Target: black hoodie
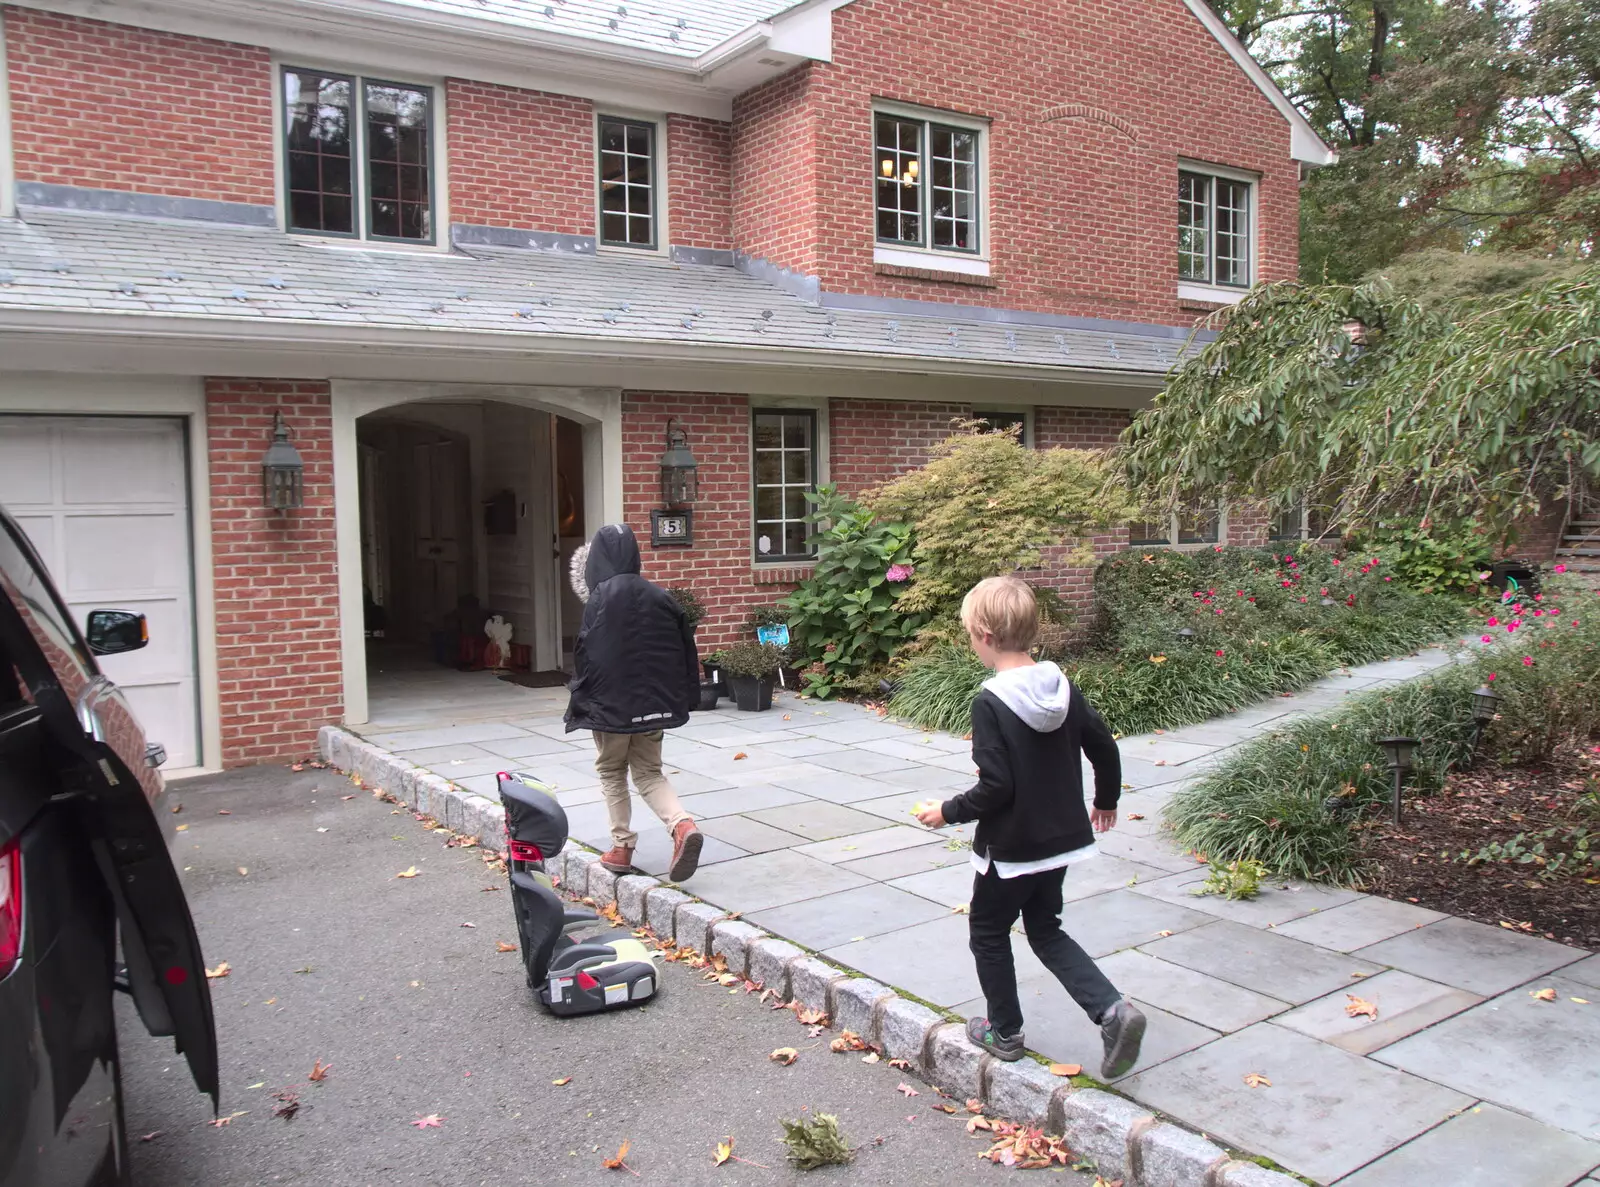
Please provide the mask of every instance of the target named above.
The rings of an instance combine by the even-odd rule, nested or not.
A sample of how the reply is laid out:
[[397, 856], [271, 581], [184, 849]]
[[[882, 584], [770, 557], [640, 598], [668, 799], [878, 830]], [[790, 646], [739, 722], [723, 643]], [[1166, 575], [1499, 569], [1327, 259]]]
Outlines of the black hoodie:
[[603, 526], [590, 543], [584, 574], [589, 593], [575, 647], [573, 675], [569, 682], [570, 700], [565, 719], [567, 732], [582, 729], [621, 734], [643, 733], [682, 726], [699, 698], [700, 669], [693, 630], [677, 601], [663, 589], [640, 576], [641, 556], [633, 531], [623, 523]]

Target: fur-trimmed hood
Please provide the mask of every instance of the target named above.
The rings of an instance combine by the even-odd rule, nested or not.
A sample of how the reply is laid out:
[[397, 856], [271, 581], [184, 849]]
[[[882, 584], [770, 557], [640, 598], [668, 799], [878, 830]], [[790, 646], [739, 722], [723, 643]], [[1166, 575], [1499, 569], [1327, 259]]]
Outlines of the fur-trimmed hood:
[[590, 548], [590, 544], [586, 542], [573, 552], [569, 565], [569, 582], [573, 591], [582, 603], [587, 603], [591, 594], [585, 578], [585, 571]]

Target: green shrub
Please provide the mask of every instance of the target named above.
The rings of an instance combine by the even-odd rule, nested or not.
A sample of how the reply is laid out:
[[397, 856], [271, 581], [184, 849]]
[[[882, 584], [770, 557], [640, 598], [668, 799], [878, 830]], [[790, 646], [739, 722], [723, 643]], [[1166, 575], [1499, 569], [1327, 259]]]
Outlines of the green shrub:
[[783, 650], [775, 645], [750, 642], [741, 642], [717, 653], [717, 662], [724, 673], [731, 677], [772, 678], [776, 675], [783, 662]]
[[963, 736], [971, 730], [970, 706], [982, 683], [991, 674], [966, 644], [942, 643], [919, 655], [901, 669], [889, 707], [892, 714], [912, 721], [923, 729], [939, 729]]
[[668, 587], [666, 592], [675, 600], [684, 611], [691, 627], [695, 626], [705, 617], [706, 611], [704, 606], [695, 591], [687, 587]]
[[789, 615], [792, 646], [805, 658], [807, 692], [824, 699], [838, 691], [855, 691], [865, 673], [883, 666], [895, 652], [926, 621], [923, 615], [906, 613], [895, 603], [899, 583], [889, 581], [890, 568], [910, 566], [911, 532], [904, 524], [883, 522], [829, 485], [805, 495], [813, 510], [805, 519], [819, 529], [812, 535], [818, 554], [812, 573], [783, 604]]
[[1369, 530], [1351, 534], [1345, 542], [1359, 554], [1380, 557], [1389, 573], [1422, 593], [1442, 592], [1469, 595], [1478, 591], [1478, 575], [1492, 561], [1493, 551], [1488, 533], [1475, 522], [1401, 519], [1386, 521]]

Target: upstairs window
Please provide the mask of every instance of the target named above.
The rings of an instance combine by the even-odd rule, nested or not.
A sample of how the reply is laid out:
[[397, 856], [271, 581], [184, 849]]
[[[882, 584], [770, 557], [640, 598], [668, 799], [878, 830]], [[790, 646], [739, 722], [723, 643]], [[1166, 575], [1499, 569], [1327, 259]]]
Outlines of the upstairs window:
[[654, 123], [622, 118], [601, 117], [599, 123], [599, 172], [600, 242], [608, 246], [654, 249], [657, 245], [657, 129]]
[[344, 237], [422, 243], [434, 242], [433, 191], [433, 89], [291, 67], [283, 72], [283, 108], [286, 226], [292, 231]]
[[1194, 284], [1246, 288], [1252, 283], [1252, 214], [1253, 182], [1239, 178], [1182, 170], [1179, 174], [1178, 213], [1178, 256], [1180, 281]]
[[881, 112], [875, 115], [876, 238], [879, 245], [967, 253], [979, 251], [980, 208], [979, 174], [981, 130], [927, 119]]

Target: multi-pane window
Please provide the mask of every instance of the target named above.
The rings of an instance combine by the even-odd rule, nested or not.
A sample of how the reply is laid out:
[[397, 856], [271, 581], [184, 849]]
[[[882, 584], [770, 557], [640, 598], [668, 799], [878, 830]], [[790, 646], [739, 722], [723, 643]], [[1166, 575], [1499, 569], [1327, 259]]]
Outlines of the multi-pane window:
[[601, 116], [599, 128], [600, 239], [606, 245], [645, 248], [656, 247], [656, 127], [653, 123]]
[[1178, 202], [1178, 257], [1181, 281], [1247, 288], [1251, 282], [1251, 182], [1187, 171], [1180, 171]]
[[810, 510], [805, 494], [816, 489], [816, 414], [802, 410], [779, 411], [757, 411], [753, 413], [754, 505], [754, 553], [756, 561], [792, 561], [812, 558], [815, 549], [806, 542], [813, 529], [803, 520]]
[[290, 230], [333, 235], [416, 242], [434, 241], [432, 158], [433, 95], [432, 89], [304, 69], [286, 69], [283, 74], [286, 223]]
[[1130, 545], [1187, 546], [1219, 543], [1222, 532], [1222, 517], [1220, 508], [1200, 509], [1189, 508], [1151, 521], [1129, 523]]
[[979, 132], [974, 129], [950, 126], [933, 121], [879, 113], [875, 118], [876, 234], [880, 244], [969, 252], [979, 250]]
[[1029, 444], [1027, 433], [1027, 418], [1024, 412], [994, 412], [985, 411], [974, 414], [974, 418], [982, 424], [991, 433], [1015, 431], [1019, 443], [1025, 446]]
[[1340, 532], [1337, 524], [1332, 518], [1327, 508], [1306, 505], [1298, 499], [1294, 504], [1278, 513], [1274, 519], [1271, 530], [1271, 538], [1275, 540], [1287, 540], [1339, 538]]

